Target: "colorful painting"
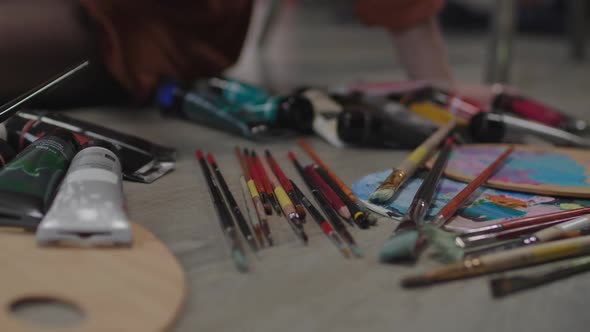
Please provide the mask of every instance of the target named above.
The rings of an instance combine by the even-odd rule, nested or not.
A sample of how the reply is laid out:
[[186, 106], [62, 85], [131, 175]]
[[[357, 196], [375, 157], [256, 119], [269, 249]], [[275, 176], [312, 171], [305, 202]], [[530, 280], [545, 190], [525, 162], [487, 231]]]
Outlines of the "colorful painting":
[[[590, 200], [586, 200], [571, 198], [559, 198], [519, 192], [501, 190], [482, 187], [472, 195], [469, 201], [445, 227], [458, 232], [463, 232], [473, 228], [497, 223], [504, 219], [525, 216], [539, 215], [586, 206], [590, 206]], [[371, 192], [386, 178], [390, 170], [372, 174], [362, 178], [352, 185], [353, 192], [366, 203], [368, 208], [378, 213], [397, 219], [401, 218], [406, 212], [415, 194], [422, 182], [426, 172], [422, 173], [411, 179], [400, 189], [392, 201], [386, 206], [379, 206], [368, 203], [368, 198]], [[428, 213], [430, 217], [434, 215], [461, 190], [465, 187], [466, 183], [460, 182], [444, 178], [440, 183], [434, 200]]]
[[[590, 187], [590, 183], [587, 182], [588, 176], [587, 168], [589, 160], [576, 158], [571, 154], [556, 150], [530, 150], [517, 148], [507, 159], [505, 163], [491, 179], [496, 181], [509, 182], [514, 184], [574, 187]], [[493, 145], [464, 145], [454, 149], [448, 165], [448, 170], [462, 173], [472, 177], [476, 176], [491, 163], [505, 150], [507, 146]]]

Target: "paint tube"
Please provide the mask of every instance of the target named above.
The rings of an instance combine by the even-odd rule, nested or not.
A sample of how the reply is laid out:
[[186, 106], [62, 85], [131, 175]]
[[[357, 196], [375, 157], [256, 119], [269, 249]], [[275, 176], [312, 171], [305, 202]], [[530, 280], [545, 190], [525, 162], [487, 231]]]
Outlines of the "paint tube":
[[324, 139], [331, 144], [337, 147], [345, 147], [346, 145], [339, 137], [337, 133], [337, 121], [339, 114], [343, 111], [343, 106], [322, 90], [311, 88], [299, 88], [296, 93], [302, 95], [310, 101], [313, 106], [315, 114], [313, 122], [313, 130], [316, 134]]
[[97, 139], [106, 141], [116, 146], [121, 157], [124, 178], [131, 181], [147, 183], [153, 182], [174, 169], [176, 154], [174, 149], [155, 144], [146, 140], [84, 121], [75, 119], [60, 113], [47, 111], [40, 111], [22, 110], [4, 123], [7, 142], [18, 151], [24, 149], [27, 145], [57, 128], [62, 128], [74, 133], [82, 144], [91, 139]]
[[127, 215], [124, 208], [124, 198], [122, 188], [122, 176], [121, 165], [116, 149], [112, 144], [102, 141], [91, 141], [76, 154], [49, 210], [43, 219], [36, 232], [37, 242], [42, 245], [64, 242], [77, 244], [100, 245], [131, 245], [132, 235]]
[[6, 140], [0, 138], [0, 168], [3, 167], [15, 157], [16, 153], [15, 153], [13, 148], [6, 142]]
[[304, 133], [311, 133], [314, 116], [314, 108], [312, 102], [305, 96], [300, 94], [296, 94], [284, 96], [276, 95], [272, 95], [263, 89], [248, 83], [233, 79], [218, 77], [196, 80], [193, 85], [193, 90], [198, 93], [213, 93], [222, 98], [229, 103], [239, 105], [242, 111], [235, 114], [238, 118], [247, 123], [265, 123], [273, 127], [289, 129]]
[[70, 132], [63, 130], [57, 130], [34, 142], [21, 152], [0, 171], [0, 226], [18, 227], [29, 230], [35, 229], [49, 206], [55, 191], [66, 172], [71, 161], [79, 148], [79, 143]]

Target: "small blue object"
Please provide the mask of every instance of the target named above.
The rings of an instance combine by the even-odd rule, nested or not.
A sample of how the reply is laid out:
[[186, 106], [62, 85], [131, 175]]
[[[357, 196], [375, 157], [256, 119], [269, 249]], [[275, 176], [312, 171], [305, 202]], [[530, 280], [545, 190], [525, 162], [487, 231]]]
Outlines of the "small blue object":
[[173, 83], [168, 81], [161, 84], [158, 88], [156, 94], [156, 100], [158, 105], [162, 107], [172, 107], [174, 103], [174, 97], [177, 86]]

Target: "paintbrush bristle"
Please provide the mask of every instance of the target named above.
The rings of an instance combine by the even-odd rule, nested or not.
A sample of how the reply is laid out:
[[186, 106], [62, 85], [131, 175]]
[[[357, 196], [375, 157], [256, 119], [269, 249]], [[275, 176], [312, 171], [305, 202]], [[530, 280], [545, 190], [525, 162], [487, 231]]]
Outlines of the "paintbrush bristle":
[[249, 269], [246, 257], [245, 256], [242, 252], [242, 251], [238, 249], [233, 249], [231, 255], [233, 260], [237, 268], [242, 272], [247, 272]]
[[416, 244], [419, 234], [417, 230], [406, 230], [394, 235], [388, 240], [380, 251], [379, 256], [380, 261], [385, 262], [393, 262], [406, 261], [406, 262], [415, 260], [417, 255]]
[[363, 253], [361, 249], [355, 244], [349, 246], [353, 255], [354, 255], [359, 258], [362, 257], [363, 257]]
[[445, 262], [455, 262], [464, 258], [464, 249], [459, 247], [456, 243], [457, 234], [445, 231], [431, 224], [427, 224], [423, 226], [422, 231], [426, 237], [427, 241], [435, 250], [440, 256], [439, 258]]
[[373, 192], [369, 197], [369, 201], [373, 203], [380, 204], [384, 204], [391, 200], [392, 199], [395, 192], [393, 189], [387, 188], [382, 188], [384, 189], [379, 189]]

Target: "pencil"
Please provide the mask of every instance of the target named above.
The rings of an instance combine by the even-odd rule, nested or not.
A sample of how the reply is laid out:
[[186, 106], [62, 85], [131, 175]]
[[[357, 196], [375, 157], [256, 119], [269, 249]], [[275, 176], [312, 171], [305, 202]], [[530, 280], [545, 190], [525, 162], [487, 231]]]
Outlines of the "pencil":
[[305, 196], [294, 182], [290, 180], [296, 194], [309, 213], [316, 222], [320, 227], [324, 233], [334, 244], [346, 258], [349, 258], [350, 256], [349, 252], [345, 245], [338, 236], [330, 224], [313, 205]]
[[443, 207], [432, 220], [431, 224], [437, 227], [441, 226], [453, 216], [456, 212], [464, 203], [474, 191], [478, 188], [490, 178], [504, 161], [513, 151], [515, 147], [510, 146], [493, 162], [485, 169]]
[[247, 183], [245, 180], [244, 176], [240, 176], [240, 183], [244, 202], [247, 213], [248, 214], [251, 226], [255, 233], [256, 238], [261, 247], [264, 246], [264, 241], [261, 229], [260, 221], [257, 214], [255, 208], [251, 208], [250, 204], [253, 204]]
[[197, 149], [195, 152], [210, 191], [216, 211], [217, 211], [218, 216], [221, 227], [226, 239], [229, 243], [231, 252], [231, 256], [238, 270], [244, 272], [248, 270], [248, 262], [241, 246], [239, 243], [233, 220], [232, 219], [230, 213], [227, 209], [221, 193], [215, 182], [211, 173], [204, 159], [201, 151]]
[[258, 251], [258, 247], [253, 235], [239, 207], [224, 178], [218, 166], [214, 157], [211, 153], [207, 153], [207, 159], [210, 165], [214, 172], [221, 190], [227, 201], [230, 209], [235, 219], [242, 234], [248, 243], [250, 247], [254, 252]]
[[580, 237], [562, 240], [495, 253], [467, 259], [457, 263], [453, 263], [430, 271], [421, 275], [409, 277], [402, 280], [403, 287], [416, 287], [429, 285], [435, 283], [499, 272], [511, 269], [524, 267], [576, 256], [590, 251], [590, 235]]
[[256, 187], [260, 196], [261, 201], [264, 207], [265, 211], [267, 215], [272, 215], [272, 208], [267, 196], [265, 192], [265, 189], [255, 163], [248, 150], [244, 148], [244, 155], [247, 162], [250, 173]]
[[348, 245], [354, 255], [358, 257], [362, 257], [362, 252], [351, 235], [347, 230], [345, 225], [341, 222], [339, 218], [331, 208], [329, 203], [325, 197], [315, 186], [312, 180], [305, 171], [292, 152], [290, 150], [287, 155], [294, 165], [297, 171], [304, 181], [308, 188], [312, 193], [315, 199], [327, 217], [328, 220], [341, 237]]
[[265, 150], [265, 154], [271, 168], [277, 177], [289, 197], [292, 201], [302, 221], [305, 222], [305, 210], [303, 206], [295, 193], [295, 191], [289, 180], [280, 167], [271, 154], [269, 150]]
[[330, 204], [331, 207], [346, 221], [352, 226], [354, 224], [352, 220], [352, 215], [348, 209], [342, 201], [336, 194], [323, 180], [316, 171], [313, 166], [306, 166], [304, 169], [315, 185], [318, 190], [324, 195]]
[[352, 216], [354, 221], [359, 228], [365, 229], [369, 227], [369, 223], [364, 212], [359, 208], [359, 206], [346, 195], [333, 179], [329, 175], [326, 170], [316, 164], [315, 169], [318, 174], [325, 182], [336, 194], [348, 208]]
[[374, 192], [369, 196], [369, 200], [374, 203], [383, 204], [391, 200], [401, 185], [414, 174], [417, 169], [424, 163], [431, 154], [449, 134], [456, 127], [456, 119], [452, 118], [448, 123], [442, 126], [410, 154], [397, 168], [393, 170], [380, 186], [376, 188]]
[[236, 156], [239, 161], [242, 171], [243, 175], [248, 186], [249, 191], [253, 201], [258, 218], [260, 222], [262, 231], [266, 240], [271, 247], [273, 242], [269, 226], [267, 222], [267, 216], [263, 206], [257, 189], [248, 169], [246, 161], [242, 155], [239, 147], [235, 146], [235, 152]]
[[260, 177], [265, 190], [267, 196], [271, 205], [279, 216], [282, 212], [274, 195], [272, 186], [269, 180], [265, 170], [260, 161], [260, 159], [254, 151], [250, 151], [254, 162], [257, 169], [257, 172]]
[[305, 245], [308, 241], [308, 238], [304, 230], [303, 224], [301, 222], [293, 204], [286, 193], [284, 189], [277, 178], [271, 170], [265, 160], [261, 160], [261, 162], [266, 171], [273, 188], [276, 197], [282, 209], [284, 214], [292, 228], [296, 234], [303, 242]]

